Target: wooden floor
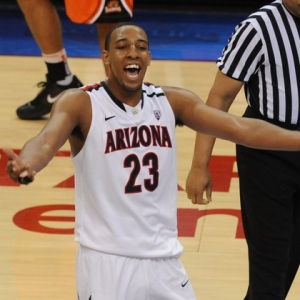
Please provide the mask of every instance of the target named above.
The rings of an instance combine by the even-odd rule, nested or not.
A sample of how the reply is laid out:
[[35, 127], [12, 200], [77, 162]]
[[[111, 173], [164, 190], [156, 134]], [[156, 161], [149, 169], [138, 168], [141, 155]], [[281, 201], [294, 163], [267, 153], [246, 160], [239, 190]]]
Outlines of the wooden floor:
[[[72, 185], [73, 167], [68, 155], [70, 148], [66, 144], [63, 149], [37, 177], [34, 184], [20, 187], [12, 184], [7, 178], [5, 171], [6, 157], [2, 156], [0, 163], [0, 198], [1, 202], [0, 219], [0, 300], [57, 300], [76, 299], [75, 286], [75, 258], [77, 246], [72, 232], [74, 225], [74, 190]], [[194, 132], [186, 128], [177, 128], [178, 144], [178, 183], [179, 187], [178, 214], [179, 238], [186, 250], [181, 259], [187, 270], [198, 298], [202, 300], [242, 300], [247, 287], [247, 250], [239, 220], [240, 211], [238, 189], [239, 184], [236, 172], [234, 144], [217, 140], [214, 152], [214, 173], [219, 176], [213, 196], [213, 202], [207, 206], [196, 206], [191, 204], [184, 191], [186, 177], [190, 167], [194, 143]], [[46, 69], [40, 57], [0, 56], [0, 81], [1, 89], [0, 112], [0, 148], [6, 146], [17, 150], [22, 148], [24, 142], [39, 132], [47, 120], [31, 121], [23, 121], [18, 119], [15, 113], [16, 108], [34, 97], [39, 90], [33, 86], [43, 79]], [[167, 85], [183, 87], [192, 90], [205, 100], [213, 81], [216, 69], [215, 63], [206, 62], [153, 61], [148, 71], [147, 81], [160, 85]], [[72, 71], [86, 84], [105, 79], [101, 61], [97, 59], [81, 59], [69, 58], [69, 64]], [[241, 92], [230, 111], [234, 114], [241, 115], [245, 106], [245, 101]], [[297, 276], [287, 300], [299, 300], [300, 290], [300, 277]]]

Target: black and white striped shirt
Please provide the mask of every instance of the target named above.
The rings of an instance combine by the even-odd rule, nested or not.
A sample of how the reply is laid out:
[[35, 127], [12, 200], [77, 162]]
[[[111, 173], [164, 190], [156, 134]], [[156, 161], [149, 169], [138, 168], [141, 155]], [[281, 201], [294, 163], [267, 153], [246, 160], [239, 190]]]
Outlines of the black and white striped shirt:
[[300, 124], [300, 19], [295, 17], [286, 9], [281, 0], [277, 0], [269, 5], [264, 6], [258, 11], [252, 14], [244, 21], [237, 26], [227, 45], [224, 49], [221, 57], [217, 60], [217, 64], [220, 70], [225, 74], [235, 79], [245, 82], [245, 92], [248, 104], [255, 110], [267, 118], [289, 124]]

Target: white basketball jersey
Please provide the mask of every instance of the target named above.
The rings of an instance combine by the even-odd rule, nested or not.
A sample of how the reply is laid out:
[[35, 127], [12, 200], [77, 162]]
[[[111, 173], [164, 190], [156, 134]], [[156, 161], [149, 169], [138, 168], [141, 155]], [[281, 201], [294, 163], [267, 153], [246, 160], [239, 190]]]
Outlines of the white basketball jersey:
[[151, 84], [143, 84], [143, 91], [140, 105], [135, 108], [126, 107], [110, 92], [105, 83], [102, 82], [82, 88], [90, 95], [92, 110], [92, 123], [85, 144], [79, 154], [72, 158], [75, 168], [76, 213], [75, 240], [85, 247], [106, 253], [131, 257], [152, 258], [181, 256], [183, 249], [177, 238], [177, 159], [175, 135], [175, 118], [171, 107], [162, 89]]

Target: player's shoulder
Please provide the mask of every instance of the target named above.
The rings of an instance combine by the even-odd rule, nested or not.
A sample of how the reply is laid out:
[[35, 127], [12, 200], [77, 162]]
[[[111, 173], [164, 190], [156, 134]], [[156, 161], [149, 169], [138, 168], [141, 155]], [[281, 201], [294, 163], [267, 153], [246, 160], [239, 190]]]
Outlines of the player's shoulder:
[[143, 87], [142, 85], [143, 90], [157, 90], [161, 89], [161, 86], [153, 84], [154, 83], [147, 82], [143, 82]]
[[168, 98], [172, 97], [173, 98], [177, 98], [179, 99], [183, 97], [194, 97], [194, 96], [198, 97], [191, 91], [183, 88], [171, 86], [162, 86], [161, 88], [164, 93]]
[[96, 91], [102, 88], [103, 86], [104, 85], [100, 82], [93, 82], [95, 83], [91, 83], [81, 87], [78, 89], [86, 92], [88, 92]]
[[59, 97], [55, 102], [52, 110], [53, 112], [57, 112], [61, 111], [73, 113], [77, 111], [80, 111], [84, 108], [88, 106], [90, 102], [89, 97], [89, 95], [82, 90], [77, 88], [71, 88], [61, 93]]
[[144, 82], [142, 88], [142, 92], [143, 90], [144, 95], [150, 98], [156, 97], [160, 97], [165, 96], [163, 91], [161, 87], [161, 86], [153, 84], [154, 83]]
[[62, 101], [66, 102], [71, 101], [80, 101], [80, 99], [85, 99], [89, 98], [87, 94], [80, 88], [71, 88], [61, 93], [61, 94], [57, 101]]

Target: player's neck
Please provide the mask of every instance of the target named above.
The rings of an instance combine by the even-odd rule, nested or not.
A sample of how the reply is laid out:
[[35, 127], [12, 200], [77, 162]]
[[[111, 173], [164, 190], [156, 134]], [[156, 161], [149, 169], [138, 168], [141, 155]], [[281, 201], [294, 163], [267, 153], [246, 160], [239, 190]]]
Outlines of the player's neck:
[[122, 85], [118, 83], [117, 84], [110, 80], [106, 80], [106, 84], [110, 91], [117, 99], [123, 103], [124, 103], [129, 106], [134, 107], [139, 103], [142, 97], [142, 86], [138, 86], [132, 87], [125, 84]]

